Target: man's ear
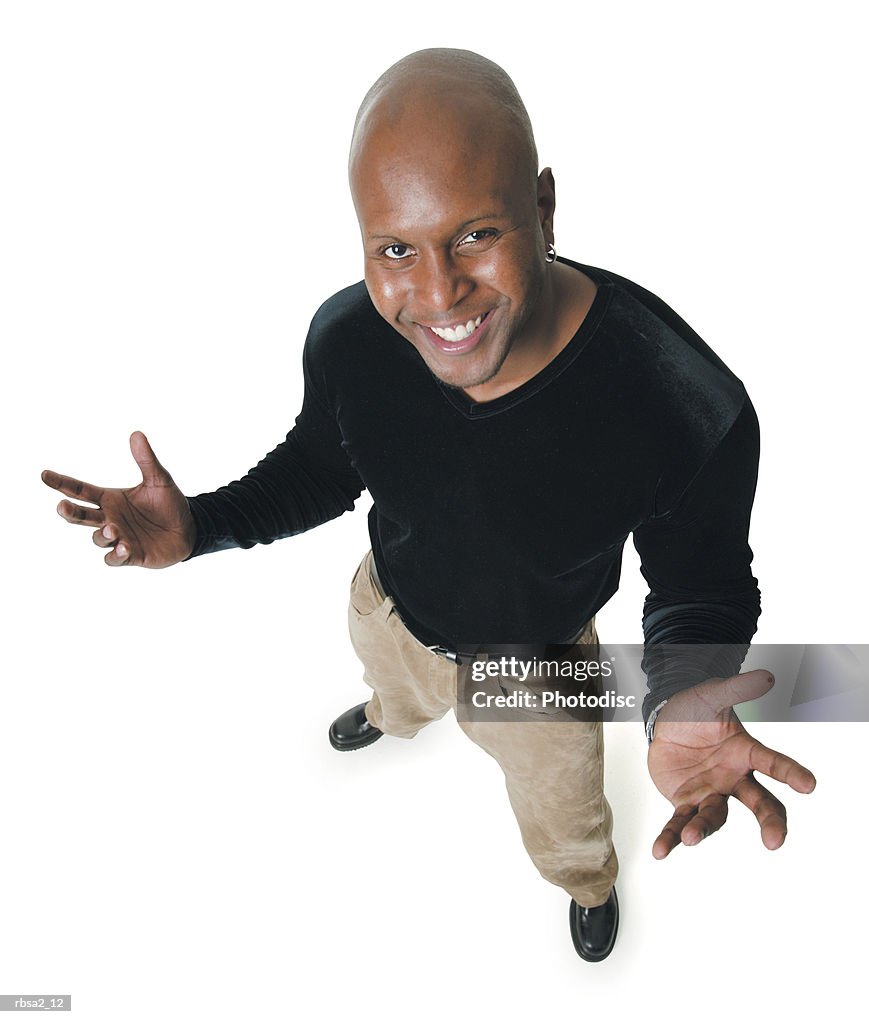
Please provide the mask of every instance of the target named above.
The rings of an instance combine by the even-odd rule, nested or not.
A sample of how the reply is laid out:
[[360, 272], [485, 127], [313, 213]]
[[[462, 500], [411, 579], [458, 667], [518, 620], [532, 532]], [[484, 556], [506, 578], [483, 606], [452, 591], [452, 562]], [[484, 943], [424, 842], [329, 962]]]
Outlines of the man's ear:
[[547, 167], [540, 172], [537, 181], [537, 199], [538, 213], [544, 238], [547, 245], [554, 245], [555, 182], [551, 168]]

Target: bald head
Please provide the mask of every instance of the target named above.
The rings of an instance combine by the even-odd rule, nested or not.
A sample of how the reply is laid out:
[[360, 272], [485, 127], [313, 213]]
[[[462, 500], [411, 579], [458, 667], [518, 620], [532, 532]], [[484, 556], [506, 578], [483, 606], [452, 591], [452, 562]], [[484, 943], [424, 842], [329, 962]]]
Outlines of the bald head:
[[487, 58], [468, 50], [437, 48], [418, 51], [403, 58], [384, 72], [366, 94], [357, 114], [350, 151], [351, 189], [361, 154], [374, 137], [385, 133], [402, 138], [409, 149], [422, 137], [430, 137], [435, 131], [441, 142], [466, 151], [477, 149], [484, 143], [502, 149], [533, 185], [537, 177], [537, 153], [529, 116], [514, 84], [502, 68]]
[[437, 49], [411, 54], [386, 71], [367, 94], [357, 116], [350, 156], [350, 182], [365, 254], [365, 280], [372, 303], [383, 318], [414, 346], [432, 373], [445, 384], [466, 389], [511, 387], [544, 358], [556, 309], [550, 249], [553, 242], [554, 180], [548, 167], [538, 174], [536, 150], [528, 116], [512, 81], [498, 65], [470, 51]]

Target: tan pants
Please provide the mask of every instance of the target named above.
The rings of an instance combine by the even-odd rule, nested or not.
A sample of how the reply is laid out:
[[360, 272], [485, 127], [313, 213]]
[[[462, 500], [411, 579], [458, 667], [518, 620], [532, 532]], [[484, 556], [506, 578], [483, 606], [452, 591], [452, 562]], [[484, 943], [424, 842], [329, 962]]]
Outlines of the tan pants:
[[[527, 852], [543, 877], [566, 890], [582, 906], [596, 906], [606, 901], [617, 874], [618, 862], [612, 843], [612, 813], [603, 791], [603, 736], [602, 723], [573, 721], [459, 722], [461, 728], [471, 740], [496, 759], [504, 773], [508, 792]], [[372, 575], [372, 555], [370, 550], [356, 571], [351, 588], [349, 622], [352, 644], [364, 666], [364, 680], [375, 690], [365, 712], [370, 723], [392, 737], [411, 738], [425, 725], [442, 717], [457, 704], [457, 673], [454, 664], [429, 650], [406, 629], [390, 598], [381, 592]], [[586, 643], [597, 642], [592, 620], [580, 638]]]

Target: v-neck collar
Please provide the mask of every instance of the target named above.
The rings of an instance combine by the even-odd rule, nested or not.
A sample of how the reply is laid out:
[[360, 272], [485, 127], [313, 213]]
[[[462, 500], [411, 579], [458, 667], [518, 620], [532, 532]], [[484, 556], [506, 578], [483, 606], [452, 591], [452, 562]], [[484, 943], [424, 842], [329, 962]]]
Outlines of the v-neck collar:
[[581, 353], [593, 336], [611, 300], [614, 282], [600, 270], [557, 256], [558, 261], [585, 274], [597, 284], [597, 292], [587, 313], [573, 337], [561, 351], [534, 376], [516, 388], [487, 402], [476, 402], [460, 389], [450, 387], [435, 378], [442, 393], [455, 408], [469, 419], [477, 419], [498, 414], [524, 401], [541, 390], [562, 373]]

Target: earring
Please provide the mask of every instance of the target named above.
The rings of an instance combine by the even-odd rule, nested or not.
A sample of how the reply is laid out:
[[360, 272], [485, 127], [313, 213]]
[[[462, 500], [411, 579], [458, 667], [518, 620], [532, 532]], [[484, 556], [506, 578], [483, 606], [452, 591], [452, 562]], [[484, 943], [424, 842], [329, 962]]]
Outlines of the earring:
[[548, 243], [545, 259], [546, 263], [553, 263], [556, 258], [556, 251], [554, 245]]

